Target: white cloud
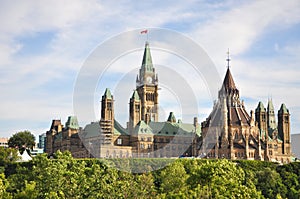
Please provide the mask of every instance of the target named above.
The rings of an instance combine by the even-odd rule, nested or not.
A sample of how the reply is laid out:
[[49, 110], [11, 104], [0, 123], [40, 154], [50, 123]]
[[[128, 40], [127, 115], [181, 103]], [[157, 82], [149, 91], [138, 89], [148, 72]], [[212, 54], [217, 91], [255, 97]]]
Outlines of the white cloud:
[[[83, 1], [55, 1], [50, 4], [30, 0], [28, 1], [5, 1], [1, 3], [0, 11], [1, 15], [0, 22], [0, 92], [3, 93], [0, 108], [1, 113], [8, 113], [6, 118], [21, 120], [27, 117], [38, 123], [47, 120], [53, 116], [57, 118], [59, 113], [64, 121], [67, 115], [72, 113], [72, 85], [75, 81], [76, 75], [85, 59], [94, 48], [100, 43], [122, 31], [130, 30], [141, 27], [166, 27], [181, 31], [190, 36], [205, 48], [216, 64], [222, 77], [225, 70], [225, 53], [228, 47], [237, 58], [233, 63], [240, 67], [233, 70], [237, 84], [242, 88], [242, 95], [248, 97], [259, 98], [263, 96], [267, 89], [272, 91], [274, 97], [287, 101], [290, 106], [299, 107], [295, 95], [299, 90], [297, 77], [299, 73], [295, 64], [291, 63], [291, 58], [296, 63], [300, 51], [298, 43], [287, 46], [280, 44], [272, 46], [279, 51], [284, 51], [286, 56], [281, 59], [271, 60], [267, 57], [263, 60], [246, 60], [237, 56], [246, 55], [256, 41], [265, 33], [287, 28], [299, 23], [300, 9], [299, 1], [276, 2], [272, 1], [255, 1], [248, 3], [237, 3], [236, 1], [216, 2], [212, 3], [204, 1], [188, 1], [183, 3], [179, 1], [135, 2], [130, 1], [106, 2], [93, 0]], [[42, 32], [50, 32], [54, 35], [47, 43], [47, 52], [22, 57], [17, 53], [25, 49], [22, 42], [22, 38], [30, 37], [34, 38]], [[157, 52], [152, 54], [155, 64], [174, 65], [174, 60], [171, 56]], [[194, 80], [198, 77], [192, 76], [187, 80], [201, 100], [200, 105], [206, 98], [202, 95], [205, 89], [193, 88], [200, 83]], [[127, 64], [133, 68], [139, 67], [141, 62], [141, 55], [137, 55], [137, 61], [124, 57], [122, 64]], [[270, 72], [268, 78], [273, 81], [278, 89], [272, 88], [272, 84], [265, 80], [265, 73], [269, 71], [265, 64], [277, 69]], [[119, 63], [115, 63], [118, 65], [113, 72], [125, 71]], [[185, 67], [182, 71], [184, 77], [188, 76], [189, 71]], [[286, 90], [290, 84], [293, 88], [293, 94]], [[54, 81], [57, 88], [47, 89]], [[200, 107], [201, 111], [207, 112], [210, 108]], [[20, 127], [6, 127], [5, 129], [15, 129]], [[282, 79], [282, 75], [288, 76], [288, 79]], [[245, 70], [255, 65], [250, 71]], [[285, 63], [285, 68], [279, 63]], [[129, 96], [132, 90], [128, 90]], [[172, 43], [177, 45], [176, 40]], [[149, 36], [151, 42], [151, 32]], [[37, 129], [43, 128], [33, 127]]]

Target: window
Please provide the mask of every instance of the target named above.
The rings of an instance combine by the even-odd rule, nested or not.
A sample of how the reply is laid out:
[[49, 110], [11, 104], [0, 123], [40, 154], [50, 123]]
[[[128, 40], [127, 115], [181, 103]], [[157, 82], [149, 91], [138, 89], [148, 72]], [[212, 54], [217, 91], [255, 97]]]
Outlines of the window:
[[235, 139], [238, 139], [239, 137], [237, 131], [235, 134]]
[[135, 105], [136, 112], [137, 111], [141, 110], [140, 109], [140, 106], [139, 105]]
[[144, 149], [145, 147], [143, 143], [141, 143], [140, 146], [141, 149]]
[[111, 102], [107, 102], [107, 107], [110, 111], [112, 108], [112, 103]]
[[152, 141], [152, 138], [151, 137], [147, 137], [147, 141], [150, 142]]
[[269, 155], [272, 155], [272, 150], [270, 150], [269, 153]]
[[123, 139], [119, 138], [117, 140], [117, 145], [122, 145], [122, 140]]
[[148, 149], [151, 149], [151, 144], [148, 144]]

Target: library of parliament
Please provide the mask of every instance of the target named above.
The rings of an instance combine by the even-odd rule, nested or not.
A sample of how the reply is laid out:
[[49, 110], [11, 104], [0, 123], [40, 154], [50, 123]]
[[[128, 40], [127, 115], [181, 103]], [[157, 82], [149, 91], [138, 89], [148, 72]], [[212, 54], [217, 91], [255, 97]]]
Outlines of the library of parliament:
[[114, 108], [115, 100], [113, 94], [109, 89], [105, 89], [101, 102], [101, 116], [99, 121], [90, 123], [83, 128], [79, 127], [76, 116], [69, 116], [64, 126], [60, 120], [53, 120], [50, 128], [46, 133], [46, 151], [50, 157], [58, 150], [62, 151], [69, 150], [75, 158], [93, 157], [98, 158], [133, 158], [137, 157], [148, 158], [163, 158], [187, 156], [191, 157], [239, 159], [270, 161], [284, 163], [290, 162], [292, 157], [290, 134], [290, 112], [283, 103], [278, 111], [277, 122], [272, 100], [268, 101], [266, 109], [260, 101], [255, 111], [247, 112], [243, 102], [240, 98], [240, 93], [236, 86], [228, 64], [227, 71], [219, 92], [217, 101], [213, 104], [213, 109], [204, 122], [198, 123], [197, 116], [189, 123], [184, 123], [180, 120], [176, 120], [175, 115], [172, 111], [163, 123], [159, 121], [158, 109], [159, 99], [158, 90], [159, 82], [158, 77], [153, 66], [149, 43], [146, 42], [141, 66], [136, 79], [136, 87], [129, 101], [129, 120], [125, 128], [115, 119]]

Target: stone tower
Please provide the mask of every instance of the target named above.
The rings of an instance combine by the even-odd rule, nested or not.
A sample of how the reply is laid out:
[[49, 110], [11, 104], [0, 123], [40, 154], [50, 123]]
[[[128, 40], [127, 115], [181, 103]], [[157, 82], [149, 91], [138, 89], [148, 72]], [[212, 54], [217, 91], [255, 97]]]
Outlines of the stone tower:
[[280, 109], [278, 112], [278, 132], [283, 142], [282, 147], [282, 153], [285, 154], [290, 154], [291, 152], [291, 148], [290, 143], [291, 145], [290, 138], [290, 116], [289, 111], [286, 107], [285, 104], [282, 104]]
[[255, 111], [255, 120], [256, 120], [258, 124], [258, 128], [260, 129], [260, 136], [264, 141], [268, 136], [267, 122], [267, 118], [266, 109], [264, 107], [263, 103], [261, 102], [260, 101]]
[[141, 101], [139, 96], [136, 90], [133, 93], [132, 97], [130, 98], [129, 107], [129, 124], [130, 132], [134, 132], [133, 131], [134, 128], [141, 119]]
[[150, 50], [148, 41], [147, 43], [146, 41], [144, 52], [141, 68], [140, 67], [139, 74], [136, 80], [136, 89], [140, 98], [141, 104], [141, 120], [144, 120], [147, 124], [149, 121], [153, 121], [157, 122], [158, 120], [158, 79], [153, 66]]
[[103, 136], [103, 143], [106, 144], [110, 144], [112, 143], [112, 139], [114, 127], [114, 101], [110, 91], [107, 87], [103, 96], [102, 95], [101, 108], [101, 117], [100, 122], [101, 132]]

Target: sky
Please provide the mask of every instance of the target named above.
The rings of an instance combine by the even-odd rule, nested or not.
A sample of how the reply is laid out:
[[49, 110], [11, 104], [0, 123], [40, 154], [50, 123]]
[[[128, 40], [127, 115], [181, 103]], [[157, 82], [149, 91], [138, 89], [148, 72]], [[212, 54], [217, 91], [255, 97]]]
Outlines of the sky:
[[[0, 7], [0, 114], [0, 137], [8, 137], [19, 131], [28, 130], [37, 136], [49, 130], [52, 119], [61, 119], [64, 124], [68, 116], [74, 114], [74, 93], [78, 77], [86, 63], [96, 55], [99, 61], [103, 55], [94, 53], [106, 43], [128, 32], [136, 32], [136, 36], [121, 44], [132, 42], [141, 47], [111, 60], [108, 72], [97, 79], [97, 85], [93, 85], [93, 97], [94, 118], [79, 119], [80, 127], [100, 119], [100, 99], [106, 87], [111, 88], [115, 100], [116, 118], [125, 127], [128, 120], [128, 100], [135, 87], [135, 78], [141, 63], [145, 37], [139, 34], [141, 30], [154, 28], [163, 30], [162, 32], [174, 31], [183, 36], [189, 38], [204, 50], [216, 68], [216, 79], [224, 78], [226, 70], [226, 52], [229, 47], [231, 60], [230, 68], [241, 97], [245, 102], [247, 112], [253, 111], [261, 100], [266, 107], [268, 99], [272, 98], [275, 110], [280, 108], [281, 103], [285, 103], [291, 113], [291, 126], [292, 134], [300, 133], [300, 55], [300, 0], [291, 0], [283, 2], [278, 0], [252, 1], [239, 1], [235, 0], [215, 1], [132, 1], [62, 0], [53, 1], [49, 4], [42, 1], [22, 1], [0, 0]], [[212, 94], [208, 92], [204, 81], [189, 70], [192, 66], [185, 60], [168, 52], [153, 48], [151, 51], [154, 64], [159, 76], [160, 86], [160, 119], [165, 120], [171, 110], [179, 120], [181, 117], [184, 121], [191, 124], [195, 109], [190, 112], [182, 100], [180, 94], [171, 89], [183, 88], [167, 81], [169, 76], [163, 72], [164, 66], [171, 67], [176, 71], [182, 70], [180, 73], [195, 96], [198, 107], [196, 115], [201, 123], [208, 116], [212, 108], [216, 93]], [[159, 35], [154, 35], [149, 31], [150, 48], [157, 45], [182, 46], [175, 38], [159, 43]], [[106, 49], [105, 55], [114, 52], [110, 49]], [[186, 48], [186, 53], [196, 53]]]

